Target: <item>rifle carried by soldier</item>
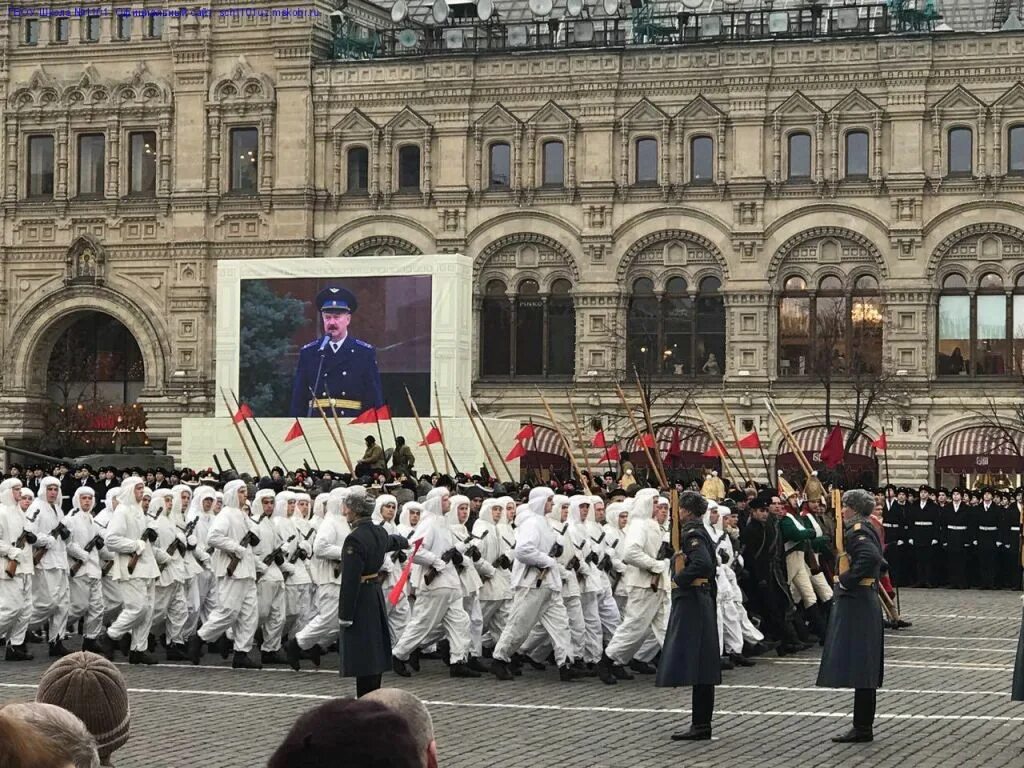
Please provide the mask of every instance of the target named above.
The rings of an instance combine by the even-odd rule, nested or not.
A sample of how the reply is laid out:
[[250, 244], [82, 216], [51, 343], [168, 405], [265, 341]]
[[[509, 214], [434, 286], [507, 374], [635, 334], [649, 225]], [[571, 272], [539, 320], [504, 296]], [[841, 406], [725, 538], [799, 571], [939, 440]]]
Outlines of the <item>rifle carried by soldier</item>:
[[[26, 544], [33, 545], [37, 542], [37, 537], [30, 531], [24, 529], [14, 545], [17, 549], [22, 549]], [[16, 559], [10, 559], [5, 569], [9, 577], [14, 578], [18, 564]]]
[[[55, 538], [59, 536], [62, 540], [67, 541], [70, 537], [71, 533], [61, 521], [54, 528], [50, 533], [50, 537]], [[44, 546], [36, 549], [33, 555], [33, 561], [34, 565], [38, 565], [48, 550]]]
[[[257, 546], [260, 540], [258, 536], [249, 530], [239, 543], [243, 548], [251, 546]], [[226, 572], [227, 576], [233, 576], [234, 572], [241, 561], [240, 558], [232, 554], [228, 554], [229, 560]]]
[[[83, 547], [84, 552], [91, 553], [93, 550], [100, 549], [104, 546], [104, 541], [101, 536], [97, 534]], [[75, 576], [84, 564], [84, 561], [76, 560], [74, 564], [70, 568], [70, 573], [72, 577]]]

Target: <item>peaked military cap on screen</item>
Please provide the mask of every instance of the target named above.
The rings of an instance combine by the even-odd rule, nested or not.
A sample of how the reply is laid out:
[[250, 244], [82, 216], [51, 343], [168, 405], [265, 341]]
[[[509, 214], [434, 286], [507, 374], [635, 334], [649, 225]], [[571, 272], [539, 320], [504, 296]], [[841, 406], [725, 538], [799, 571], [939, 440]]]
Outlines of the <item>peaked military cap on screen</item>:
[[327, 287], [320, 291], [317, 297], [317, 305], [320, 312], [329, 310], [353, 312], [357, 309], [358, 303], [353, 293], [345, 288], [337, 287]]

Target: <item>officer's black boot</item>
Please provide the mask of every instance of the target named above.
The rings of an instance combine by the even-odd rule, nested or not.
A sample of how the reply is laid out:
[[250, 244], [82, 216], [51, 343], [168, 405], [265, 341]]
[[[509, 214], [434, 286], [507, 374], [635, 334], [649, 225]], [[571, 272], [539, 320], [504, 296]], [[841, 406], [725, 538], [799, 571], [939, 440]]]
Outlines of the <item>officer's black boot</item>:
[[695, 685], [692, 690], [692, 714], [691, 727], [686, 731], [671, 735], [672, 740], [681, 741], [710, 740], [712, 736], [712, 721], [714, 706], [715, 688], [711, 685]]
[[617, 680], [612, 671], [613, 665], [611, 661], [606, 655], [602, 655], [602, 659], [598, 663], [596, 668], [599, 679], [606, 685], [612, 685], [617, 684]]

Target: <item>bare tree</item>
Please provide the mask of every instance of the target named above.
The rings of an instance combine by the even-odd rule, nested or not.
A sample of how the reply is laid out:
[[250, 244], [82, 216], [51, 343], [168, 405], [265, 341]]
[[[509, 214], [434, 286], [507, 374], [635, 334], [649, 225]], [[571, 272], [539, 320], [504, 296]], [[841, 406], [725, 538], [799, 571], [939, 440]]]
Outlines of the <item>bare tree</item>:
[[1001, 405], [992, 396], [987, 396], [980, 406], [975, 400], [961, 399], [960, 403], [965, 412], [971, 413], [979, 419], [983, 425], [993, 429], [998, 436], [998, 442], [992, 447], [996, 449], [1008, 449], [1016, 458], [1024, 457], [1024, 400], [1014, 400], [1011, 404]]

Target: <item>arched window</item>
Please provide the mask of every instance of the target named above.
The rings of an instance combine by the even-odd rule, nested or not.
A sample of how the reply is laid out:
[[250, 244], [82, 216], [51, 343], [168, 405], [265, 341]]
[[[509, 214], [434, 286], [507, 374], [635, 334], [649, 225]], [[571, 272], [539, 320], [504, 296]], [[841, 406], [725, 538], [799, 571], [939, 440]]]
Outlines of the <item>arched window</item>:
[[546, 141], [542, 146], [542, 185], [550, 187], [561, 187], [564, 183], [564, 144], [560, 141]]
[[511, 306], [506, 294], [506, 284], [500, 280], [492, 280], [487, 283], [481, 309], [481, 342], [480, 346], [481, 358], [481, 375], [485, 376], [508, 375], [510, 371], [511, 333]]
[[696, 289], [682, 277], [672, 277], [666, 282], [663, 296], [656, 296], [651, 279], [641, 277], [633, 283], [627, 318], [627, 366], [652, 375], [675, 376], [721, 376], [724, 369], [725, 351], [725, 317], [720, 280], [716, 277], [704, 277]]
[[658, 182], [658, 144], [656, 139], [650, 138], [641, 138], [635, 142], [635, 185], [652, 185]]
[[490, 144], [489, 153], [489, 177], [488, 188], [494, 190], [501, 190], [509, 188], [511, 180], [511, 156], [509, 144], [502, 142]]
[[869, 173], [869, 141], [867, 131], [855, 130], [847, 133], [845, 137], [845, 177], [850, 178], [866, 178]]
[[690, 148], [690, 182], [694, 184], [705, 184], [713, 182], [714, 155], [713, 140], [706, 136], [692, 138]]
[[366, 193], [368, 189], [369, 155], [366, 147], [351, 147], [346, 154], [347, 168], [347, 192], [352, 193]]
[[1012, 299], [1001, 275], [993, 272], [981, 275], [973, 294], [964, 275], [950, 272], [943, 280], [938, 305], [938, 331], [936, 373], [940, 376], [998, 376], [1024, 372], [1024, 284], [1019, 277], [1012, 291]]
[[798, 132], [789, 135], [788, 140], [787, 167], [787, 178], [793, 180], [802, 180], [809, 179], [811, 175], [811, 138], [808, 133]]
[[1009, 129], [1007, 140], [1007, 171], [1011, 174], [1024, 174], [1024, 125], [1017, 125]]
[[970, 176], [973, 171], [973, 135], [971, 129], [961, 127], [951, 129], [948, 133], [948, 175], [957, 175]]
[[547, 305], [546, 330], [545, 336], [547, 340], [547, 374], [554, 376], [572, 376], [574, 368], [576, 336], [574, 303], [570, 294], [571, 284], [567, 279], [558, 279], [552, 283]]
[[785, 279], [779, 303], [779, 319], [778, 348], [780, 376], [815, 376], [829, 378], [877, 373], [881, 370], [883, 312], [879, 296], [877, 279], [869, 275], [858, 277], [851, 291], [836, 275], [827, 275], [820, 280], [815, 291], [810, 291], [803, 277], [791, 276]]
[[951, 273], [943, 280], [938, 306], [938, 335], [936, 371], [939, 376], [969, 375], [974, 371], [971, 364], [972, 350], [971, 336], [972, 298], [968, 293], [967, 282], [960, 273]]
[[495, 279], [487, 283], [481, 305], [481, 376], [571, 377], [575, 371], [576, 344], [575, 313], [570, 280], [555, 279], [548, 295], [542, 294], [538, 282], [533, 279], [525, 279], [519, 282], [510, 302], [505, 282]]
[[627, 322], [627, 365], [630, 369], [635, 368], [642, 372], [656, 373], [660, 369], [659, 336], [659, 319], [660, 313], [659, 300], [655, 294], [653, 282], [647, 278], [641, 278], [634, 281], [628, 309]]
[[400, 148], [398, 152], [398, 187], [400, 192], [420, 192], [420, 149], [418, 145], [407, 145]]

